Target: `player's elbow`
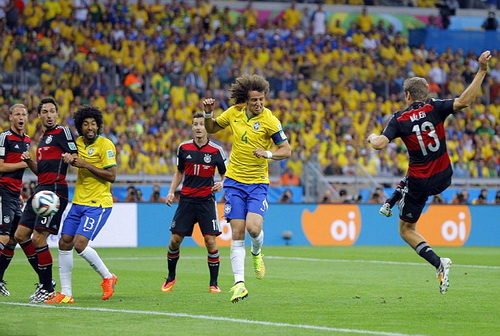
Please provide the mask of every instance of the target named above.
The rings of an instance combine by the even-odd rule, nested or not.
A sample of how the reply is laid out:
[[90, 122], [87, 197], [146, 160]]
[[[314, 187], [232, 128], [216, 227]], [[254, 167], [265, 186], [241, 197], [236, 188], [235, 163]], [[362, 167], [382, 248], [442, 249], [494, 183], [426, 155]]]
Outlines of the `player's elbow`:
[[463, 100], [459, 98], [455, 100], [453, 104], [453, 108], [455, 111], [460, 110], [466, 108], [467, 108], [470, 106], [471, 102]]
[[291, 157], [291, 148], [290, 147], [286, 148], [286, 149], [283, 155], [285, 159]]

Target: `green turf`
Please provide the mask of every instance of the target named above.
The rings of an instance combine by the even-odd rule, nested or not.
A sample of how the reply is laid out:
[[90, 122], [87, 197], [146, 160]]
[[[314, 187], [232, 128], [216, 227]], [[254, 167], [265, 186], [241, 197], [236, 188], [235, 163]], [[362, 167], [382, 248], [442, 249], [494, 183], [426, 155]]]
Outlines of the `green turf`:
[[[334, 328], [356, 329], [361, 331], [433, 335], [500, 335], [500, 248], [435, 248], [438, 253], [453, 260], [450, 290], [443, 296], [439, 292], [434, 269], [422, 261], [409, 247], [265, 247], [267, 272], [264, 280], [256, 280], [253, 276], [250, 258], [246, 261], [248, 299], [231, 305], [228, 291], [232, 283], [228, 249], [221, 249], [222, 263], [219, 281], [223, 294], [208, 294], [208, 268], [206, 264], [206, 252], [201, 248], [182, 248], [178, 269], [177, 283], [172, 293], [160, 293], [159, 289], [166, 274], [165, 248], [110, 249], [97, 249], [109, 267], [119, 278], [115, 295], [108, 301], [101, 301], [100, 277], [81, 258], [75, 255], [73, 279], [73, 292], [76, 302], [72, 307], [82, 307], [185, 314]], [[339, 330], [321, 330], [272, 325], [258, 325], [234, 321], [108, 311], [89, 311], [46, 308], [41, 304], [36, 307], [7, 305], [2, 302], [27, 302], [34, 289], [35, 276], [19, 248], [5, 276], [12, 297], [0, 297], [1, 304], [0, 335], [195, 335], [255, 335], [259, 333], [267, 335], [349, 335]], [[372, 263], [368, 260], [405, 262], [409, 264]], [[462, 265], [486, 265], [494, 268], [475, 268]], [[322, 260], [302, 260], [290, 259], [297, 257]]]

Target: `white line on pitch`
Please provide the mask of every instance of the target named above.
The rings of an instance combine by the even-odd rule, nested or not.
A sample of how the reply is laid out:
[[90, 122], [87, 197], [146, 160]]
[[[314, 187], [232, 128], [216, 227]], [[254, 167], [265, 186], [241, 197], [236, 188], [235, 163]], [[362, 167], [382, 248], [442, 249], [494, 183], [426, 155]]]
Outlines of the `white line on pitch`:
[[[272, 256], [266, 255], [265, 258], [268, 259], [284, 260], [297, 261], [322, 262], [337, 263], [370, 263], [375, 264], [396, 265], [419, 266], [427, 266], [430, 265], [426, 263], [408, 262], [387, 261], [377, 260], [349, 260], [327, 259], [297, 257], [290, 257]], [[157, 260], [166, 260], [166, 257], [104, 257], [103, 260], [116, 261], [124, 261]], [[500, 270], [500, 266], [474, 265], [467, 265], [453, 264], [453, 268], [459, 267], [460, 268], [472, 268], [487, 269]], [[206, 259], [206, 257], [199, 256], [183, 256], [182, 259], [193, 260], [197, 260]], [[22, 258], [13, 260], [13, 262], [22, 263], [27, 262]], [[75, 258], [75, 261], [84, 260], [80, 258]], [[53, 261], [57, 261], [56, 257]]]
[[414, 335], [388, 332], [381, 332], [358, 329], [338, 328], [310, 325], [283, 323], [231, 318], [227, 317], [215, 316], [199, 315], [180, 313], [173, 313], [154, 311], [128, 310], [103, 308], [93, 308], [60, 306], [42, 305], [24, 303], [14, 302], [4, 302], [0, 301], [0, 304], [19, 306], [23, 306], [48, 309], [61, 309], [87, 311], [96, 311], [116, 313], [141, 314], [148, 315], [154, 315], [174, 317], [197, 319], [232, 322], [236, 323], [262, 325], [277, 327], [285, 327], [303, 329], [327, 331], [348, 333], [389, 336], [412, 336]]

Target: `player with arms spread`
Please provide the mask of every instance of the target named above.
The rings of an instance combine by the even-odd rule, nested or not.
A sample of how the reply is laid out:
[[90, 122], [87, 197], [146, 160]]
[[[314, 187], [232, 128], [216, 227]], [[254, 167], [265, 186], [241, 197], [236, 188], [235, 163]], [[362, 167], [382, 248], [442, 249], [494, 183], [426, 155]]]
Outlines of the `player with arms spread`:
[[7, 290], [5, 281], [3, 280], [4, 274], [13, 257], [16, 244], [14, 237], [21, 215], [21, 205], [20, 196], [22, 188], [22, 180], [25, 169], [27, 165], [21, 158], [22, 153], [29, 150], [31, 140], [29, 136], [24, 133], [28, 116], [26, 107], [21, 104], [16, 104], [10, 107], [9, 112], [10, 129], [0, 134], [0, 295], [6, 296], [10, 296], [10, 292]]
[[[194, 139], [180, 143], [177, 153], [177, 170], [175, 174], [166, 199], [166, 205], [171, 206], [174, 199], [174, 193], [184, 177], [183, 185], [180, 194], [179, 204], [172, 221], [170, 230], [172, 234], [168, 250], [168, 275], [161, 289], [162, 292], [171, 292], [176, 280], [176, 267], [180, 254], [180, 246], [185, 236], [191, 236], [195, 224], [198, 223], [204, 239], [208, 254], [207, 260], [210, 274], [209, 293], [220, 293], [221, 291], [218, 285], [218, 278], [220, 262], [219, 251], [217, 247], [216, 238], [221, 232], [214, 193], [222, 190], [222, 183], [226, 169], [226, 155], [221, 147], [209, 140], [205, 128], [205, 119], [202, 112], [196, 112], [193, 116], [192, 130]], [[214, 182], [215, 167], [221, 176], [221, 181]]]
[[74, 303], [72, 288], [73, 248], [103, 279], [101, 284], [103, 291], [102, 300], [107, 300], [113, 295], [115, 286], [118, 280], [116, 276], [110, 272], [96, 251], [88, 245], [90, 240], [94, 240], [107, 221], [112, 210], [113, 202], [111, 191], [111, 185], [115, 180], [117, 171], [116, 150], [112, 141], [99, 135], [102, 129], [103, 121], [102, 113], [97, 107], [87, 105], [80, 108], [74, 116], [75, 126], [80, 135], [76, 141], [79, 155], [68, 153], [63, 154], [63, 161], [78, 168], [78, 173], [72, 205], [70, 210], [64, 222], [59, 241], [59, 270], [61, 285], [61, 292], [57, 292], [47, 299], [44, 303]]
[[[76, 153], [77, 150], [73, 134], [68, 127], [64, 127], [57, 124], [58, 114], [58, 109], [54, 98], [43, 98], [38, 106], [38, 116], [45, 130], [36, 150], [37, 162], [33, 161], [29, 152], [25, 151], [21, 157], [38, 178], [38, 184], [34, 191], [34, 195], [41, 190], [50, 190], [57, 194], [60, 200], [59, 210], [55, 215], [47, 217], [40, 217], [35, 214], [32, 205], [33, 194], [28, 200], [15, 234], [15, 238], [22, 248], [32, 266], [39, 275], [39, 283], [35, 292], [30, 298], [31, 302], [36, 303], [44, 302], [48, 297], [54, 293], [54, 284], [52, 278], [52, 268], [53, 260], [47, 242], [47, 238], [49, 234], [57, 235], [63, 213], [68, 202], [68, 187], [66, 176], [68, 166], [62, 159], [62, 153]], [[30, 239], [33, 233], [33, 241]]]
[[[237, 302], [247, 297], [248, 293], [244, 281], [244, 261], [246, 253], [244, 243], [246, 230], [250, 235], [254, 269], [257, 279], [264, 278], [265, 268], [261, 252], [264, 236], [262, 228], [264, 216], [268, 208], [267, 197], [269, 183], [267, 159], [282, 160], [291, 156], [291, 149], [280, 122], [265, 105], [265, 97], [269, 90], [269, 83], [262, 77], [258, 75], [244, 75], [237, 78], [235, 83], [230, 87], [231, 97], [235, 104], [214, 119], [213, 112], [216, 101], [212, 98], [203, 99], [203, 103], [205, 114], [205, 127], [209, 133], [215, 133], [229, 126], [232, 131], [232, 149], [224, 186], [226, 202], [225, 207], [225, 216], [230, 223], [232, 231], [232, 237], [230, 257], [235, 283], [231, 289], [232, 295], [230, 302]], [[277, 146], [276, 150], [270, 151], [273, 144]]]
[[392, 117], [381, 135], [371, 134], [367, 139], [373, 148], [379, 150], [387, 146], [389, 142], [399, 137], [404, 141], [409, 153], [409, 166], [406, 183], [402, 191], [402, 197], [399, 205], [400, 209], [400, 215], [399, 228], [401, 237], [423, 258], [436, 268], [440, 291], [444, 295], [449, 285], [449, 272], [452, 261], [448, 258], [440, 258], [416, 230], [416, 224], [429, 196], [438, 194], [445, 190], [451, 183], [452, 167], [447, 151], [444, 124], [445, 119], [450, 115], [470, 105], [479, 90], [487, 72], [488, 63], [491, 57], [490, 52], [485, 50], [479, 58], [479, 69], [472, 82], [457, 99], [427, 99], [429, 90], [427, 81], [423, 78], [413, 77], [404, 81], [404, 93], [409, 107], [405, 110], [396, 112]]

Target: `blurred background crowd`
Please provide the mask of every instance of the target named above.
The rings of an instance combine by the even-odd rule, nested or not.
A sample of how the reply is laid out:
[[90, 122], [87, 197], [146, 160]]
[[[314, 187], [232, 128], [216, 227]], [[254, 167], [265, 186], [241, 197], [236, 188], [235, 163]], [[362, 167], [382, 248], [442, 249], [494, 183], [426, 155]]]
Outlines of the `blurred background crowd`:
[[[375, 22], [365, 7], [347, 29], [341, 20], [328, 23], [321, 3], [299, 11], [294, 2], [276, 18], [259, 23], [256, 10], [250, 1], [239, 16], [228, 7], [218, 7], [209, 0], [192, 3], [174, 0], [167, 3], [157, 0], [152, 2], [117, 0], [99, 1], [81, 0], [42, 1], [2, 0], [0, 5], [0, 125], [3, 130], [8, 128], [8, 107], [15, 103], [25, 103], [30, 113], [28, 132], [36, 145], [42, 131], [35, 109], [42, 96], [54, 96], [59, 104], [61, 124], [73, 126], [72, 115], [81, 104], [92, 104], [103, 110], [105, 123], [103, 134], [114, 142], [117, 148], [120, 174], [174, 174], [175, 157], [178, 144], [191, 137], [191, 115], [199, 109], [202, 97], [215, 97], [219, 114], [231, 105], [227, 89], [236, 77], [247, 72], [265, 76], [272, 87], [266, 104], [282, 122], [293, 149], [293, 158], [272, 167], [272, 173], [281, 176], [280, 183], [285, 186], [300, 186], [304, 162], [316, 161], [325, 175], [403, 176], [408, 164], [404, 145], [397, 141], [380, 153], [367, 148], [365, 138], [372, 132], [380, 133], [391, 114], [405, 105], [401, 92], [404, 79], [411, 75], [425, 77], [430, 82], [431, 97], [450, 98], [458, 96], [472, 80], [478, 66], [476, 53], [465, 50], [449, 51], [440, 54], [422, 45], [410, 47], [406, 36], [382, 20]], [[472, 106], [447, 120], [448, 147], [456, 177], [500, 177], [500, 74], [499, 51], [492, 46], [491, 70], [479, 95]], [[229, 130], [212, 137], [230, 153]], [[426, 7], [429, 0], [417, 0], [409, 4]]]

